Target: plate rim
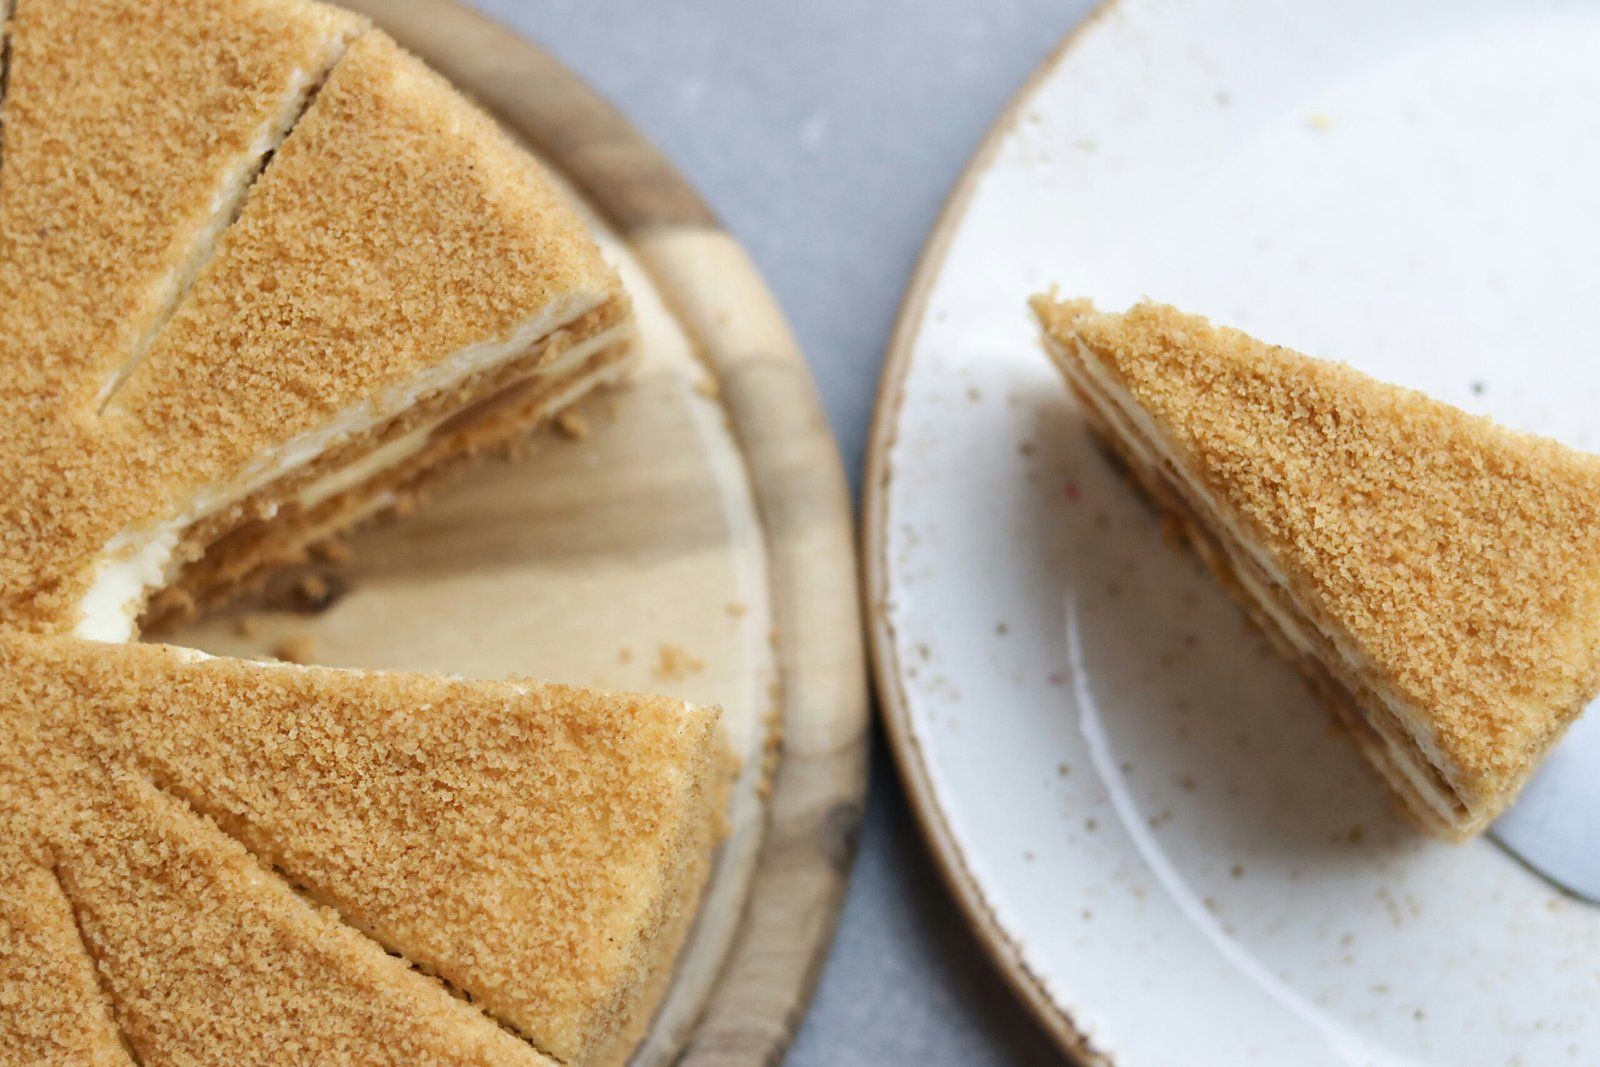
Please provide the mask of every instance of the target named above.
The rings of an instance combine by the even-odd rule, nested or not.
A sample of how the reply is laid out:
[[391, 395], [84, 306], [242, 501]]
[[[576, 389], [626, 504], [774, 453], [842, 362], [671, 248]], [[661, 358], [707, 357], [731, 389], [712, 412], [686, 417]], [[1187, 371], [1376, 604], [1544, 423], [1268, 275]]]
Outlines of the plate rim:
[[[611, 103], [541, 46], [491, 16], [456, 0], [334, 0], [367, 16], [520, 135], [607, 217], [669, 304], [669, 309], [721, 384], [720, 401], [746, 466], [767, 553], [767, 578], [781, 635], [774, 633], [779, 690], [767, 766], [766, 822], [733, 940], [675, 1062], [690, 1067], [778, 1064], [791, 1042], [816, 987], [843, 905], [867, 792], [870, 710], [853, 513], [843, 463], [804, 354], [760, 271], [672, 162]], [[730, 323], [713, 301], [730, 289], [740, 294], [749, 313]]]
[[867, 636], [875, 689], [893, 760], [917, 822], [944, 883], [990, 959], [1037, 1022], [1068, 1057], [1083, 1067], [1107, 1067], [1113, 1061], [1095, 1046], [1027, 964], [1020, 949], [999, 922], [946, 819], [911, 724], [901, 664], [895, 652], [894, 629], [887, 607], [890, 592], [888, 558], [888, 491], [894, 476], [892, 457], [908, 373], [931, 291], [942, 273], [951, 244], [979, 184], [992, 167], [1028, 105], [1082, 40], [1103, 24], [1121, 0], [1099, 0], [1021, 83], [984, 135], [948, 195], [923, 246], [901, 303], [880, 375], [869, 434], [863, 486], [861, 552], [868, 617]]

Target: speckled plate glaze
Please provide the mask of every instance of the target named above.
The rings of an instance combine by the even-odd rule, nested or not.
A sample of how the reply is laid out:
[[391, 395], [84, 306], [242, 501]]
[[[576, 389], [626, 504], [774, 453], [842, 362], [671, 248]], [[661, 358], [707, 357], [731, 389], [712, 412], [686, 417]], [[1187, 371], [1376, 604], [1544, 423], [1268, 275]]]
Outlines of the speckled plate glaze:
[[1600, 344], [1591, 326], [1600, 265], [1600, 6], [1594, 3], [1128, 0], [1103, 7], [1034, 77], [974, 160], [934, 233], [908, 297], [883, 381], [868, 482], [866, 550], [874, 652], [891, 740], [924, 825], [963, 907], [1018, 991], [1077, 1059], [1142, 1067], [1175, 1064], [1587, 1064], [1600, 1062], [1600, 912], [1555, 891], [1487, 839], [1455, 847], [1426, 839], [1397, 818], [1351, 746], [1189, 555], [1164, 541], [1158, 521], [1089, 441], [1080, 416], [1040, 350], [1024, 298], [1053, 284], [1117, 310], [1148, 295], [1585, 448], [1599, 448]]

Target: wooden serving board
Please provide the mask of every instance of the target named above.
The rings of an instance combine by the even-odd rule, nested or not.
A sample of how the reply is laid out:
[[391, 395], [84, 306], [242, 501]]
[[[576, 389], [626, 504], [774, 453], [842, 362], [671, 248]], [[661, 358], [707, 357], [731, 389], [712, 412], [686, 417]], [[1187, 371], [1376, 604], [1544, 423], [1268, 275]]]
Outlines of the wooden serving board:
[[487, 677], [518, 674], [602, 687], [662, 692], [723, 706], [727, 738], [743, 763], [731, 806], [731, 830], [653, 1030], [635, 1056], [634, 1064], [748, 1065], [777, 1063], [802, 1016], [832, 935], [854, 846], [866, 784], [867, 702], [849, 502], [840, 460], [803, 357], [756, 268], [669, 163], [608, 104], [535, 45], [449, 0], [358, 0], [352, 4], [479, 100], [568, 180], [591, 209], [602, 245], [635, 299], [643, 339], [641, 363], [627, 383], [584, 402], [564, 430], [542, 431], [515, 462], [490, 461], [443, 485], [417, 514], [352, 537], [350, 559], [277, 576], [263, 597], [187, 629], [175, 640], [230, 655], [290, 654], [328, 665], [440, 671]]

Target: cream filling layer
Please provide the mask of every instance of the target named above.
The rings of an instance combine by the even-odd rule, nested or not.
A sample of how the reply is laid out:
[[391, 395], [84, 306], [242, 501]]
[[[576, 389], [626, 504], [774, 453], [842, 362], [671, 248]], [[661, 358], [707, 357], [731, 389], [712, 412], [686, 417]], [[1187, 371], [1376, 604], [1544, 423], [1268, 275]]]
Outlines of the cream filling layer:
[[[629, 369], [629, 361], [623, 360], [603, 366], [592, 373], [584, 376], [545, 401], [542, 414], [558, 411], [590, 391], [620, 379]], [[341, 513], [337, 518], [312, 531], [310, 536], [314, 540], [354, 523], [358, 523], [396, 503], [397, 496], [391, 489], [372, 494], [364, 500], [359, 508]], [[417, 449], [426, 446], [428, 434], [447, 421], [448, 417], [426, 427], [426, 432], [417, 433]], [[399, 465], [415, 454], [415, 450], [397, 450], [393, 455], [393, 465]], [[317, 504], [335, 493], [317, 493]], [[401, 439], [413, 441], [413, 433], [408, 433]], [[301, 499], [300, 503], [303, 508], [314, 506]], [[341, 472], [335, 472], [330, 478], [338, 477]], [[621, 340], [623, 335], [618, 335], [613, 340]], [[368, 478], [380, 472], [372, 471]], [[351, 484], [361, 481], [355, 478]]]
[[[335, 496], [409, 460], [426, 446], [434, 432], [453, 416], [453, 412], [419, 426], [377, 448], [344, 467], [310, 483], [301, 490], [296, 499], [300, 507], [308, 510]], [[523, 381], [554, 378], [570, 372], [602, 350], [625, 339], [629, 328], [622, 323], [572, 346], [554, 361], [540, 368]], [[550, 401], [553, 408], [566, 403], [560, 396]], [[594, 383], [586, 381], [582, 385], [586, 388]]]
[[[174, 576], [176, 550], [187, 527], [245, 499], [272, 482], [295, 472], [344, 442], [371, 431], [417, 403], [423, 397], [454, 387], [481, 372], [520, 356], [550, 334], [602, 304], [607, 294], [595, 293], [563, 300], [522, 325], [504, 340], [472, 344], [409, 379], [343, 411], [318, 428], [286, 442], [262, 456], [226, 484], [203, 487], [172, 509], [173, 518], [119, 532], [106, 544], [91, 565], [93, 578], [82, 600], [73, 635], [92, 640], [123, 643], [136, 637], [136, 620], [150, 590], [166, 583]], [[554, 361], [529, 373], [527, 380], [561, 373], [596, 352], [602, 339], [615, 344], [630, 328], [625, 324], [578, 343]], [[397, 451], [385, 456], [392, 465], [407, 457]], [[425, 436], [414, 442], [413, 451], [425, 442]]]
[[[1158, 471], [1177, 473], [1189, 500], [1210, 503], [1211, 495], [1168, 447], [1154, 421], [1126, 392], [1092, 353], [1084, 351], [1058, 360], [1085, 391], [1111, 405], [1124, 425], [1114, 427], [1135, 458]], [[1305, 629], [1309, 616], [1296, 601], [1283, 574], [1263, 551], [1251, 542], [1237, 522], [1208, 506], [1201, 518], [1227, 535], [1220, 539], [1224, 552], [1243, 551], [1256, 566], [1233, 567], [1234, 576], [1298, 652], [1315, 659], [1321, 653]], [[1385, 738], [1392, 765], [1425, 803], [1450, 825], [1460, 824], [1459, 795], [1442, 793], [1428, 774]], [[1448, 782], [1451, 765], [1414, 711], [1368, 681], [1368, 687], [1406, 732], [1407, 736]], [[1338, 634], [1318, 628], [1353, 675], [1370, 679], [1361, 659]], [[1279, 596], [1295, 604], [1301, 614], [1297, 617], [1283, 609]], [[1256, 568], [1270, 579], [1270, 585], [1258, 580]], [[1059, 347], [1052, 341], [1058, 357], [1063, 357]]]

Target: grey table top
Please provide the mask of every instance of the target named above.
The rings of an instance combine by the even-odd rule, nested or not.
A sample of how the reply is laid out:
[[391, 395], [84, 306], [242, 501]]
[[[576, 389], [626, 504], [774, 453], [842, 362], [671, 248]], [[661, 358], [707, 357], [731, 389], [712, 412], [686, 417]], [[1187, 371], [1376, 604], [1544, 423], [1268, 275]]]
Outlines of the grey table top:
[[[753, 256], [783, 304], [814, 369], [852, 481], [858, 488], [880, 364], [910, 272], [944, 199], [979, 140], [1025, 77], [1092, 6], [1091, 0], [812, 0], [783, 4], [728, 0], [542, 0], [473, 0], [478, 6], [544, 45], [620, 106], [672, 158]], [[1056, 1063], [1057, 1055], [986, 959], [946, 892], [909, 811], [880, 734], [876, 739], [866, 826], [836, 943], [787, 1067]]]

